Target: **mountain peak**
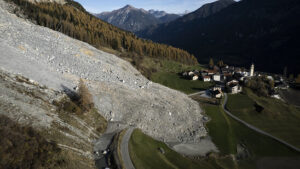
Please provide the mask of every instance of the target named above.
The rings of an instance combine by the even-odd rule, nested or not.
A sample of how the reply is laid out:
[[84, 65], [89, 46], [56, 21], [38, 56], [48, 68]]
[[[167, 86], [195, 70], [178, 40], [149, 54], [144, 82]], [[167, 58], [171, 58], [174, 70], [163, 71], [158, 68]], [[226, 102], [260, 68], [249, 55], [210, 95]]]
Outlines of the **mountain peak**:
[[180, 16], [173, 14], [169, 14], [163, 11], [159, 11], [153, 10], [146, 11], [145, 9], [140, 8], [136, 8], [130, 5], [127, 5], [123, 7], [123, 8], [115, 10], [111, 12], [104, 12], [99, 14], [95, 14], [97, 17], [118, 27], [122, 29], [127, 30], [132, 32], [136, 32], [146, 28], [147, 27], [151, 25], [156, 25], [161, 23], [165, 23], [176, 19]]
[[125, 9], [134, 9], [136, 8], [128, 4], [122, 8]]

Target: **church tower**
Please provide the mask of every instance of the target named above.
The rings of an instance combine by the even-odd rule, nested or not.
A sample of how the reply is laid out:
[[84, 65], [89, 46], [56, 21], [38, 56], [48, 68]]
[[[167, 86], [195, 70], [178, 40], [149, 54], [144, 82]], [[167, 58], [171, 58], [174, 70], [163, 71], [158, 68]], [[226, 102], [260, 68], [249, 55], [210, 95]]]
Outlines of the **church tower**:
[[254, 75], [254, 64], [252, 63], [250, 70], [250, 77], [253, 77]]

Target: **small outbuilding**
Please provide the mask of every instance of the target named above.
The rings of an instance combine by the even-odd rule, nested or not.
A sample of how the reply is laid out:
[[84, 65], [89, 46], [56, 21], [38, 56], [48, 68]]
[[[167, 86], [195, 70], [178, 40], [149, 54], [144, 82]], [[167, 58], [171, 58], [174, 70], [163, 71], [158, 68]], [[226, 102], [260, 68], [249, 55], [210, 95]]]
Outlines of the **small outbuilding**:
[[223, 93], [221, 91], [217, 90], [213, 91], [211, 91], [212, 97], [220, 99], [221, 97], [222, 99]]
[[199, 79], [199, 76], [195, 75], [196, 76], [193, 76], [192, 80], [195, 81]]
[[211, 81], [211, 77], [209, 76], [203, 76], [203, 81], [206, 82], [210, 82]]
[[220, 74], [216, 74], [214, 75], [213, 76], [213, 80], [218, 82], [221, 81], [221, 75]]

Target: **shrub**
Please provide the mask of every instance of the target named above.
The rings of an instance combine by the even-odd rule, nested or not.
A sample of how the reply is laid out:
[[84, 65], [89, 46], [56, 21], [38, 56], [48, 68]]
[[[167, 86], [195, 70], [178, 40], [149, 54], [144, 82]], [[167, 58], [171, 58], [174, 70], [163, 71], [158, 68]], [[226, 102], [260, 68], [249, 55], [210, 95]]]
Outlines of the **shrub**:
[[266, 97], [270, 95], [274, 89], [274, 81], [270, 80], [264, 76], [260, 76], [262, 77], [253, 77], [253, 78], [248, 80], [245, 85], [246, 87], [250, 88], [253, 92], [259, 96], [261, 96]]
[[85, 85], [83, 80], [81, 79], [80, 78], [79, 85], [79, 92], [78, 90], [79, 99], [78, 104], [81, 109], [85, 112], [90, 111], [94, 106], [93, 100], [93, 96], [90, 93], [86, 85]]
[[62, 160], [58, 160], [57, 157], [61, 150], [60, 149], [55, 142], [49, 142], [32, 128], [27, 126], [21, 126], [10, 119], [6, 116], [0, 115], [0, 137], [1, 135], [0, 144], [0, 168], [10, 169], [33, 168], [31, 169], [42, 168], [48, 169], [53, 168], [57, 168], [55, 167], [60, 166], [65, 162]]

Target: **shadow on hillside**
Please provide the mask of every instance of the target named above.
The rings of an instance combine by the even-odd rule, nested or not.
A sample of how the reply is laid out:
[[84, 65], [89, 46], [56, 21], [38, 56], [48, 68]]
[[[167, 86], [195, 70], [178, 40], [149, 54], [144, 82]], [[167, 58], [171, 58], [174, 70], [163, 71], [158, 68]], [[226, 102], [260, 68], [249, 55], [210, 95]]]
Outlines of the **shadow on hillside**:
[[73, 90], [75, 90], [76, 89], [71, 89], [66, 86], [62, 84], [61, 86], [63, 90], [62, 90], [70, 99], [71, 100], [75, 102], [78, 101], [80, 97], [79, 96], [77, 92]]
[[205, 90], [206, 92], [207, 88], [193, 88], [191, 89], [196, 90], [200, 92], [200, 91], [204, 91]]

